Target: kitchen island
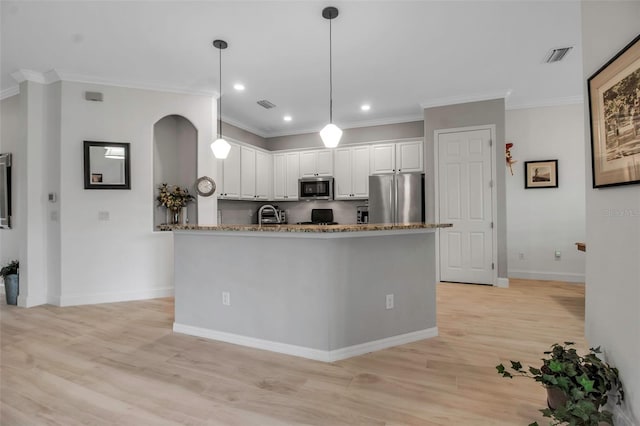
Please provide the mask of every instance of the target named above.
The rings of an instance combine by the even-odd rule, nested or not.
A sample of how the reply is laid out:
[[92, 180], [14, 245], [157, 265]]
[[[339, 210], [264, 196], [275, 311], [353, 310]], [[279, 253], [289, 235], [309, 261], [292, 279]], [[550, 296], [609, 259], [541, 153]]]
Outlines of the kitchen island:
[[267, 225], [176, 226], [165, 228], [174, 232], [175, 316], [174, 331], [197, 336], [329, 362], [388, 347], [437, 336], [436, 307], [435, 234], [438, 228], [452, 226], [447, 224], [370, 225]]

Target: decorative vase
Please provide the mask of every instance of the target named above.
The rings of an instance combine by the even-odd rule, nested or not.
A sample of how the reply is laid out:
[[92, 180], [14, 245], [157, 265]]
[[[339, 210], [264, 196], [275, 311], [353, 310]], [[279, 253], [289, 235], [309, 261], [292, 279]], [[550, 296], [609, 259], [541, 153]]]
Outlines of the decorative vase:
[[176, 209], [177, 210], [171, 210], [172, 215], [171, 218], [171, 224], [177, 225], [180, 224], [180, 210]]
[[19, 292], [19, 282], [17, 274], [11, 274], [4, 277], [4, 281], [6, 298], [6, 303], [9, 305], [17, 305], [17, 299]]
[[547, 404], [550, 409], [554, 410], [557, 408], [566, 404], [569, 398], [567, 396], [561, 389], [553, 387], [546, 387], [547, 395]]
[[180, 213], [180, 224], [183, 225], [187, 225], [188, 223], [188, 214], [187, 207], [182, 207]]

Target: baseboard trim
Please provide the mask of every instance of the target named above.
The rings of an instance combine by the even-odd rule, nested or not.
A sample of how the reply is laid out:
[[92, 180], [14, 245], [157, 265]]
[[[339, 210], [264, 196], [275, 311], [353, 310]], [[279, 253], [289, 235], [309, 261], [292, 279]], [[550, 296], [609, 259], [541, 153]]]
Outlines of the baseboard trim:
[[499, 277], [498, 276], [497, 281], [495, 286], [501, 288], [509, 288], [509, 278], [503, 278]]
[[216, 340], [248, 347], [280, 353], [325, 362], [332, 362], [375, 351], [438, 336], [437, 327], [417, 331], [334, 350], [323, 350], [305, 347], [229, 333], [182, 324], [174, 322], [173, 332]]
[[514, 278], [538, 280], [563, 281], [567, 282], [584, 283], [585, 281], [585, 275], [576, 273], [561, 273], [538, 271], [516, 270], [509, 270], [508, 273], [510, 277]]
[[170, 297], [174, 295], [174, 289], [172, 288], [165, 288], [144, 290], [132, 292], [102, 293], [67, 295], [62, 295], [57, 298], [57, 305], [62, 307], [69, 306], [109, 303], [151, 299], [165, 297]]

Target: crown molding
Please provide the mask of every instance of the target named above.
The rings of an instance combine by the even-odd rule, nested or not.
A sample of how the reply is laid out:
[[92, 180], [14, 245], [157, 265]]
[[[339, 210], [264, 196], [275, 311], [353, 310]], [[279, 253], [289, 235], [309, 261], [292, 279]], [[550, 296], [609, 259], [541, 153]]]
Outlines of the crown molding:
[[[423, 121], [424, 119], [422, 114], [417, 114], [413, 115], [408, 115], [375, 119], [361, 121], [341, 122], [336, 122], [336, 124], [344, 130], [367, 127], [371, 127], [385, 125], [406, 123], [408, 122]], [[321, 130], [322, 125], [319, 125], [318, 127], [281, 132], [271, 132], [262, 137], [268, 138], [288, 136], [304, 134], [317, 133]]]
[[60, 70], [53, 69], [43, 73], [31, 70], [22, 69], [11, 74], [11, 76], [17, 83], [21, 83], [25, 81], [30, 81], [42, 84], [48, 84], [59, 81], [73, 82], [78, 83], [103, 85], [126, 88], [146, 90], [210, 97], [218, 98], [218, 91], [195, 90], [179, 87], [164, 86], [132, 81], [126, 81], [106, 79], [93, 76], [72, 73]]
[[533, 108], [546, 107], [569, 105], [583, 104], [584, 100], [583, 96], [573, 96], [569, 97], [549, 99], [535, 102], [517, 104], [507, 103], [505, 110], [512, 110]]
[[182, 87], [175, 87], [144, 83], [145, 82], [116, 80], [109, 79], [63, 71], [57, 71], [60, 80], [70, 82], [103, 85], [134, 89], [148, 90], [172, 93], [211, 97], [218, 98], [218, 92], [214, 91], [189, 89]]
[[507, 99], [512, 91], [508, 90], [501, 91], [482, 93], [471, 95], [457, 96], [434, 99], [420, 103], [420, 105], [423, 109], [457, 104], [490, 100], [497, 99]]
[[5, 99], [16, 95], [20, 93], [19, 86], [17, 85], [0, 91], [0, 100], [4, 100]]
[[[223, 115], [222, 114], [221, 118], [224, 123], [229, 124], [246, 131], [254, 134], [265, 139], [271, 137], [258, 129], [239, 122], [227, 116]], [[217, 122], [217, 118], [215, 121]]]

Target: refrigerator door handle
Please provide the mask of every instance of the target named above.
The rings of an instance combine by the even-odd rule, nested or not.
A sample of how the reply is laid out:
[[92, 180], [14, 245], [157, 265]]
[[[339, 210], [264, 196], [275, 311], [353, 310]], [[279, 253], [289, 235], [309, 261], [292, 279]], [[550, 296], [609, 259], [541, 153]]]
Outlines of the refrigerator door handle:
[[391, 184], [393, 195], [392, 203], [391, 205], [393, 206], [392, 211], [392, 222], [394, 225], [397, 224], [398, 220], [398, 180], [394, 174], [392, 177], [392, 186]]

